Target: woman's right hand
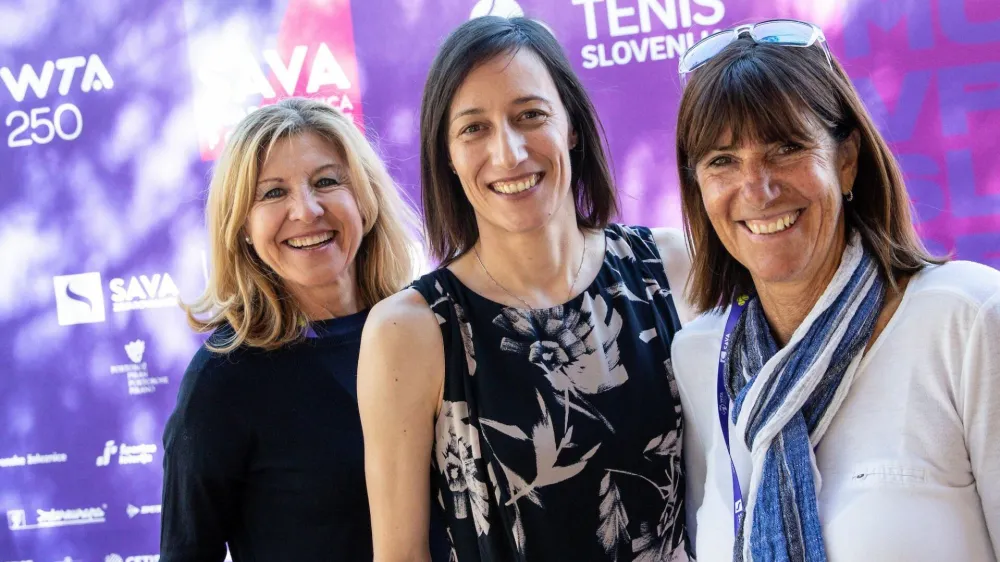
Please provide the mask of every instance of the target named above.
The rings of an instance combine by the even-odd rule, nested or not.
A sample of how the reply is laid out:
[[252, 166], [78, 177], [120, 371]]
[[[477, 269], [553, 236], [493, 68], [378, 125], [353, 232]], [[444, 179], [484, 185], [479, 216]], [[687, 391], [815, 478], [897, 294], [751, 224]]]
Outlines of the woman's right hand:
[[435, 415], [441, 403], [444, 380], [444, 355], [442, 335], [435, 315], [421, 295], [414, 290], [407, 289], [375, 305], [370, 313], [363, 332], [358, 370], [358, 397], [364, 436], [366, 477], [371, 514], [375, 562], [429, 562], [430, 473]]

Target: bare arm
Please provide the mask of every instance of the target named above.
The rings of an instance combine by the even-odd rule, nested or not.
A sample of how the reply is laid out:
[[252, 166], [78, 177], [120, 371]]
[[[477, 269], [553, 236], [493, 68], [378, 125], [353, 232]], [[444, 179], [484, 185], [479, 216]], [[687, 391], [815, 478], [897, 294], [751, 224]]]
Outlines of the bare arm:
[[418, 292], [406, 290], [376, 305], [370, 313], [363, 332], [358, 370], [358, 396], [365, 443], [365, 468], [371, 514], [375, 562], [429, 562], [430, 473], [435, 413], [440, 404], [444, 378], [443, 340], [436, 317]]
[[688, 295], [687, 287], [691, 266], [691, 257], [688, 252], [682, 231], [674, 228], [661, 227], [651, 229], [655, 243], [662, 259], [669, 284], [674, 297], [674, 302], [682, 325], [697, 317]]

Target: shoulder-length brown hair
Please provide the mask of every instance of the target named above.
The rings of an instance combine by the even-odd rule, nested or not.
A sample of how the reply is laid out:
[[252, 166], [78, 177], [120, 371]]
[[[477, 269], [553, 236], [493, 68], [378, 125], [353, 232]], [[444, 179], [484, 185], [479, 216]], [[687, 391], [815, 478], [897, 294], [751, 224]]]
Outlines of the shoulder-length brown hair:
[[679, 110], [676, 144], [685, 231], [693, 259], [688, 295], [695, 307], [702, 311], [729, 305], [734, 295], [754, 290], [749, 271], [728, 253], [709, 221], [695, 173], [695, 164], [705, 156], [723, 133], [730, 130], [734, 145], [747, 141], [771, 142], [809, 139], [807, 120], [816, 118], [839, 144], [857, 130], [860, 137], [857, 174], [853, 187], [853, 201], [844, 205], [847, 237], [857, 231], [878, 262], [883, 276], [894, 288], [899, 276], [916, 272], [931, 263], [942, 263], [927, 252], [912, 225], [911, 205], [898, 164], [876, 128], [844, 70], [831, 55], [832, 66], [820, 45], [804, 48], [755, 43], [750, 37], [740, 37], [693, 74], [684, 91]]
[[252, 208], [259, 172], [270, 151], [279, 140], [309, 131], [327, 140], [339, 152], [350, 175], [350, 185], [361, 215], [364, 235], [355, 258], [358, 288], [362, 306], [367, 308], [400, 290], [413, 279], [418, 265], [418, 247], [410, 237], [416, 232], [417, 220], [378, 155], [350, 118], [323, 102], [301, 98], [290, 98], [251, 112], [235, 128], [215, 168], [206, 205], [206, 215], [212, 265], [205, 293], [192, 304], [184, 306], [191, 326], [198, 331], [210, 331], [227, 324], [231, 329], [221, 340], [213, 339], [206, 344], [214, 352], [228, 352], [242, 345], [267, 349], [277, 348], [302, 338], [308, 320], [279, 277], [260, 259], [244, 237], [244, 227]]
[[538, 55], [550, 74], [578, 138], [578, 146], [570, 152], [571, 172], [570, 182], [576, 205], [577, 222], [585, 228], [603, 228], [617, 213], [617, 196], [606, 153], [602, 127], [593, 104], [557, 41], [543, 25], [530, 19], [484, 16], [466, 22], [453, 31], [442, 45], [433, 62], [424, 88], [421, 111], [421, 150], [420, 154], [423, 212], [426, 237], [431, 255], [445, 265], [470, 250], [479, 237], [474, 211], [458, 179], [451, 171], [447, 138], [447, 120], [454, 95], [469, 73], [478, 66], [500, 55], [511, 55], [522, 49], [529, 49]]

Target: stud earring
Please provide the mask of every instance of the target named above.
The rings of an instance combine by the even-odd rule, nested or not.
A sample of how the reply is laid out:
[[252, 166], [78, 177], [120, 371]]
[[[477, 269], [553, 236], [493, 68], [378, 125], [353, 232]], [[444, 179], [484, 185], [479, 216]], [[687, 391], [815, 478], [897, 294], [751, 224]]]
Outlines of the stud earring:
[[252, 245], [252, 242], [249, 236], [245, 236], [245, 241], [248, 245]]

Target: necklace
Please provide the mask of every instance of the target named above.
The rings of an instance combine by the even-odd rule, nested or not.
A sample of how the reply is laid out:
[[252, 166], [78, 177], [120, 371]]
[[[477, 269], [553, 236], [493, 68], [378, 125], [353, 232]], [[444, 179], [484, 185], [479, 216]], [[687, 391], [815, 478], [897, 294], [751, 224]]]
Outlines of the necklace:
[[[534, 308], [524, 300], [511, 292], [498, 282], [490, 273], [482, 261], [480, 255], [476, 246], [474, 244], [473, 249], [480, 266], [493, 283], [495, 285], [509, 296], [523, 304], [527, 310]], [[585, 259], [587, 243], [586, 235], [584, 232], [583, 250], [579, 264], [569, 288], [567, 302], [571, 298]]]

